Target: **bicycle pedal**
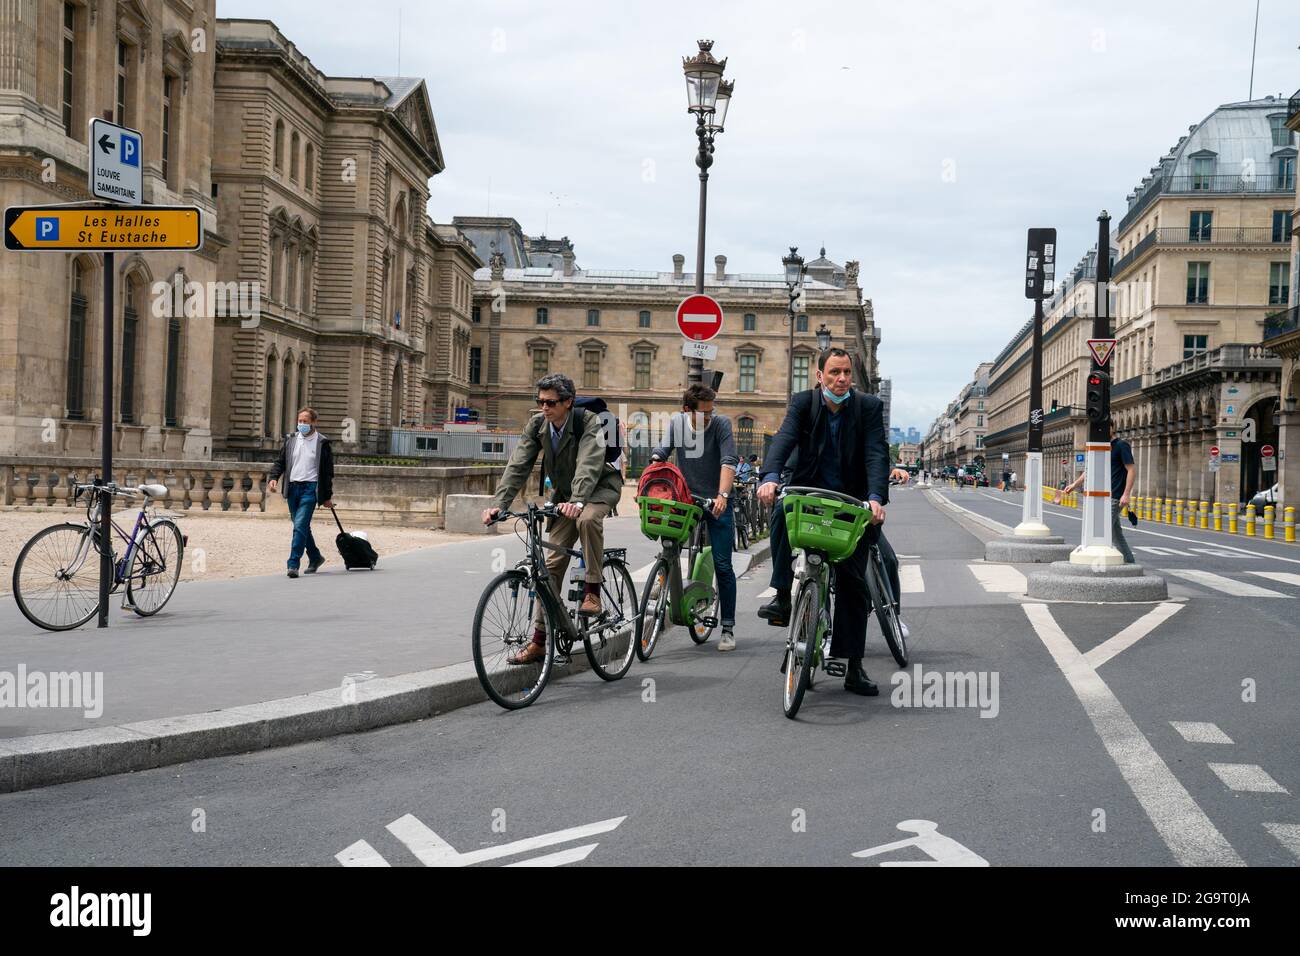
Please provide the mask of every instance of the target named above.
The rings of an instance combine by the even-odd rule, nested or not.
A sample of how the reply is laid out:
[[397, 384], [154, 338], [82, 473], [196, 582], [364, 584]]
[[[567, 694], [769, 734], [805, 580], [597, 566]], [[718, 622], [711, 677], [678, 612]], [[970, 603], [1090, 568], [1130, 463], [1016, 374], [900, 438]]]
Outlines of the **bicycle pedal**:
[[709, 628], [714, 628], [718, 626], [719, 622], [718, 617], [704, 617], [699, 619], [700, 623]]
[[767, 622], [769, 626], [784, 628], [788, 626], [788, 621], [784, 619], [770, 618], [766, 618]]
[[824, 670], [829, 676], [836, 677], [844, 677], [847, 673], [846, 663], [841, 660], [827, 659], [824, 664]]

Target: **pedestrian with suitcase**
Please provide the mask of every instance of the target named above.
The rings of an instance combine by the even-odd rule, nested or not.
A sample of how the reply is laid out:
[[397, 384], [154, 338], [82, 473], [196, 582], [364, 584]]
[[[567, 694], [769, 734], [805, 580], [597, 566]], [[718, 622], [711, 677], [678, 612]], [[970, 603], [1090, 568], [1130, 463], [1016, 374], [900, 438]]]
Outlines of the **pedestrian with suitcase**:
[[267, 489], [272, 493], [279, 492], [286, 497], [293, 528], [291, 547], [287, 565], [287, 576], [292, 579], [298, 578], [301, 559], [305, 551], [309, 563], [304, 573], [314, 574], [326, 561], [316, 544], [310, 528], [313, 513], [318, 503], [332, 510], [333, 459], [329, 440], [316, 430], [317, 414], [312, 407], [303, 407], [298, 414], [296, 433], [287, 436], [271, 471]]

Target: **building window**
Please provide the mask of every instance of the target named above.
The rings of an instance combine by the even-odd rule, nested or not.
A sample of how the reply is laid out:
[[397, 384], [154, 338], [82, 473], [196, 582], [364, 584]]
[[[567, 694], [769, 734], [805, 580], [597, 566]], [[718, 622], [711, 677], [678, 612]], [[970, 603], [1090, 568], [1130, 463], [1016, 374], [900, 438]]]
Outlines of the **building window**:
[[286, 263], [284, 300], [286, 307], [296, 308], [298, 291], [297, 279], [298, 271], [298, 256], [296, 246], [286, 244], [285, 249]]
[[639, 314], [639, 328], [651, 328], [651, 313], [648, 311], [641, 311]]
[[1192, 186], [1194, 190], [1207, 190], [1212, 188], [1214, 161], [1214, 157], [1196, 157], [1192, 161], [1193, 179]]
[[587, 313], [587, 326], [592, 327], [599, 326], [600, 322], [600, 312], [596, 309], [589, 309]]
[[1286, 262], [1275, 262], [1270, 264], [1269, 294], [1268, 305], [1286, 305], [1289, 300], [1289, 288], [1290, 264]]
[[312, 305], [312, 292], [314, 265], [314, 249], [312, 250], [303, 250], [300, 256], [300, 280], [301, 284], [299, 306], [300, 311], [310, 312]]
[[174, 77], [164, 73], [163, 84], [161, 138], [162, 175], [169, 188], [173, 188], [171, 173], [173, 165], [172, 148], [172, 128], [174, 117], [172, 98], [175, 87]]
[[544, 326], [549, 324], [549, 310], [545, 307], [538, 307], [536, 310], [536, 325]]
[[299, 177], [299, 166], [300, 138], [298, 133], [295, 129], [290, 138], [289, 173], [291, 181], [297, 182]]
[[470, 385], [477, 385], [481, 383], [481, 359], [482, 351], [481, 347], [471, 347], [469, 351], [469, 374], [468, 376]]
[[652, 353], [648, 350], [637, 350], [635, 354], [635, 389], [640, 390], [650, 390], [651, 364]]
[[73, 262], [73, 278], [69, 317], [69, 333], [66, 370], [66, 414], [69, 419], [83, 419], [85, 412], [83, 401], [84, 397], [84, 375], [86, 358], [87, 302], [84, 286], [84, 270], [80, 263]]
[[793, 376], [792, 389], [796, 392], [805, 390], [809, 388], [810, 356], [806, 355], [795, 355], [793, 362]]
[[305, 148], [304, 178], [305, 188], [308, 193], [312, 192], [314, 188], [314, 175], [315, 157], [314, 146], [309, 143]]
[[1295, 168], [1296, 158], [1292, 156], [1278, 156], [1277, 161], [1277, 176], [1278, 180], [1277, 189], [1285, 191], [1292, 191], [1295, 187]]
[[297, 386], [297, 405], [295, 410], [294, 421], [296, 426], [296, 411], [307, 406], [307, 365], [305, 360], [301, 360], [298, 365]]
[[1208, 341], [1208, 335], [1183, 335], [1183, 358], [1187, 359], [1207, 351]]
[[473, 323], [477, 324], [481, 323], [481, 306], [473, 306], [471, 310], [471, 318]]
[[1212, 211], [1194, 211], [1190, 213], [1189, 234], [1189, 241], [1196, 242], [1207, 242], [1211, 240]]
[[136, 354], [138, 335], [138, 313], [136, 309], [137, 283], [132, 279], [127, 279], [123, 305], [121, 380], [120, 385], [119, 412], [121, 423], [134, 424], [134, 402]]
[[282, 368], [281, 391], [281, 434], [291, 434], [296, 429], [296, 410], [290, 407], [293, 396], [290, 383], [290, 372], [293, 367], [290, 356], [286, 356]]
[[128, 86], [130, 58], [128, 45], [119, 39], [117, 44], [115, 121], [118, 125], [129, 126], [127, 109], [128, 103]]
[[76, 36], [75, 31], [76, 8], [73, 3], [64, 2], [63, 9], [62, 52], [62, 85], [61, 96], [62, 120], [66, 135], [72, 138], [79, 138], [74, 127], [74, 109]]
[[181, 325], [179, 317], [172, 316], [168, 321], [165, 386], [164, 421], [166, 427], [177, 427], [179, 420], [179, 377], [181, 354]]
[[275, 361], [273, 357], [268, 355], [266, 362], [264, 381], [264, 401], [263, 432], [266, 437], [274, 437], [273, 424], [273, 403], [275, 376]]
[[544, 348], [537, 348], [532, 351], [533, 367], [533, 375], [534, 381], [539, 380], [549, 374], [549, 350]]
[[1286, 114], [1276, 114], [1269, 117], [1272, 136], [1272, 147], [1285, 147], [1292, 144], [1292, 132], [1286, 128]]
[[752, 352], [739, 356], [739, 392], [756, 392], [756, 375], [757, 355]]
[[1288, 210], [1274, 210], [1272, 216], [1272, 231], [1271, 242], [1278, 243], [1289, 241], [1292, 229], [1292, 212]]
[[1210, 271], [1210, 262], [1189, 262], [1187, 280], [1187, 296], [1186, 300], [1188, 304], [1208, 304], [1208, 287]]
[[806, 333], [808, 330], [808, 316], [805, 314], [799, 314], [796, 319], [796, 333]]
[[282, 171], [283, 167], [284, 136], [285, 128], [283, 121], [277, 120], [274, 127], [273, 144], [273, 168], [277, 171]]
[[599, 388], [600, 351], [592, 349], [583, 352], [583, 388]]

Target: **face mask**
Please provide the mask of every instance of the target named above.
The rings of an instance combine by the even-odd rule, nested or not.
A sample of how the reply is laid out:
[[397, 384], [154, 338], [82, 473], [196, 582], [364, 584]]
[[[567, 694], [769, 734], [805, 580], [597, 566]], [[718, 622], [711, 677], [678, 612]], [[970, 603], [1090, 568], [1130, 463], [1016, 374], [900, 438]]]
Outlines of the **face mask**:
[[823, 396], [837, 406], [841, 404], [853, 393], [851, 388], [842, 395], [835, 395], [829, 388], [823, 387]]
[[304, 436], [308, 435], [312, 431], [312, 426], [309, 424], [299, 423], [296, 428], [300, 434]]

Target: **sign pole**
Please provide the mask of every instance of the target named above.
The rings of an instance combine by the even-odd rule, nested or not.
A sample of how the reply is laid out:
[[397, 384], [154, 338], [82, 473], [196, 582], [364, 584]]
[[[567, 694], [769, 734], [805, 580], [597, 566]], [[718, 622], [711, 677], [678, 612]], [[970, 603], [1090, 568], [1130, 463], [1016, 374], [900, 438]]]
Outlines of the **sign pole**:
[[1054, 277], [1056, 234], [1055, 228], [1029, 229], [1026, 275], [1026, 295], [1034, 299], [1034, 310], [1029, 401], [1029, 413], [1022, 521], [1013, 531], [1016, 537], [1042, 538], [1051, 536], [1050, 528], [1043, 522], [1043, 463], [1042, 454], [1044, 423], [1042, 403], [1042, 353], [1043, 299]]
[[[115, 255], [110, 251], [104, 253], [102, 378], [103, 384], [101, 418], [101, 482], [106, 485], [112, 480], [113, 396], [113, 316]], [[113, 571], [113, 546], [111, 516], [112, 494], [103, 489], [100, 493], [100, 537], [101, 547], [99, 582], [99, 602], [97, 628], [108, 627], [108, 607]]]

